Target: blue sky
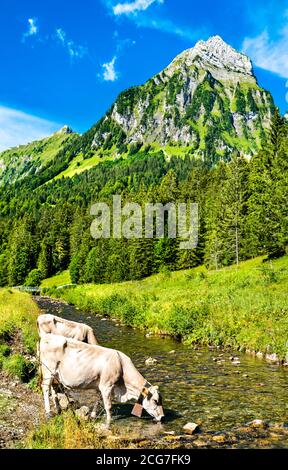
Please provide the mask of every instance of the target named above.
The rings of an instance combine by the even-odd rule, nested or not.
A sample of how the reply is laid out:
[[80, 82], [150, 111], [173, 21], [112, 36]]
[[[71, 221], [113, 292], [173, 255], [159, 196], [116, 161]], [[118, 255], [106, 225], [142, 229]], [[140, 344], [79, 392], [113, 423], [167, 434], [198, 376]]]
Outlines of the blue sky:
[[52, 0], [42, 2], [34, 0], [1, 0], [0, 7], [1, 26], [0, 31], [0, 149], [28, 141], [49, 134], [64, 124], [68, 124], [79, 132], [84, 132], [102, 116], [122, 89], [142, 83], [165, 67], [179, 53], [195, 44], [199, 40], [218, 34], [234, 47], [245, 52], [252, 58], [256, 75], [261, 86], [269, 89], [282, 112], [288, 110], [288, 0], [216, 0], [197, 1], [191, 0]]

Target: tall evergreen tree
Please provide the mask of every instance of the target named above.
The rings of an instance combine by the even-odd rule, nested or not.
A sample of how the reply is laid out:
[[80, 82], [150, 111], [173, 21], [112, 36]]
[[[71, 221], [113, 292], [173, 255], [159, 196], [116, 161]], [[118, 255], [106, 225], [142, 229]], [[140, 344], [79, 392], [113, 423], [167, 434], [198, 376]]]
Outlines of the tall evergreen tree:
[[287, 148], [287, 124], [276, 109], [273, 117], [272, 124], [266, 148], [252, 159], [249, 180], [249, 192], [247, 226], [247, 237], [249, 241], [250, 248], [249, 255], [254, 256], [258, 254], [269, 254], [272, 256], [283, 254], [287, 245], [287, 157], [288, 153]]

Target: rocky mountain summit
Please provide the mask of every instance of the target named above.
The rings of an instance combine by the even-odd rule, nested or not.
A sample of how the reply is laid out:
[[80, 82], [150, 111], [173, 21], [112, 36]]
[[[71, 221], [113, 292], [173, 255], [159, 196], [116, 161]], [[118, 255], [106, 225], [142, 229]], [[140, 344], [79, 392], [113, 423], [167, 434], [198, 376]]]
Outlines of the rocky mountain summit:
[[228, 158], [235, 149], [245, 155], [250, 156], [258, 150], [264, 138], [264, 131], [270, 124], [273, 100], [270, 94], [259, 86], [255, 77], [250, 59], [227, 44], [217, 35], [205, 41], [200, 41], [191, 49], [186, 50], [176, 57], [168, 67], [141, 86], [132, 88], [120, 94], [115, 103], [103, 119], [96, 125], [92, 148], [96, 149], [100, 147], [120, 149], [120, 154], [128, 144], [157, 144], [163, 147], [167, 146], [186, 147], [195, 155], [205, 156], [213, 161], [219, 157]]
[[175, 69], [182, 67], [184, 62], [188, 67], [195, 64], [204, 69], [210, 71], [216, 79], [225, 80], [225, 79], [238, 81], [242, 79], [247, 80], [251, 76], [251, 82], [255, 84], [256, 80], [253, 73], [251, 60], [245, 55], [236, 51], [236, 50], [226, 43], [223, 40], [220, 36], [214, 36], [206, 41], [199, 40], [194, 47], [185, 51], [176, 57], [166, 70], [167, 73], [174, 73]]

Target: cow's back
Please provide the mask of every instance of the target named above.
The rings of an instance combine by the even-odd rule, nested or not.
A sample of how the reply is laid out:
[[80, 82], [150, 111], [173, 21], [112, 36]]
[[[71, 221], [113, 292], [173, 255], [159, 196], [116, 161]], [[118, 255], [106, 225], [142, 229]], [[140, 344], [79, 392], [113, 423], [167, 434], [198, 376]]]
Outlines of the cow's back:
[[83, 323], [80, 323], [64, 319], [60, 317], [50, 314], [40, 314], [37, 320], [37, 325], [40, 338], [44, 334], [50, 334], [61, 335], [67, 338], [71, 338], [80, 341], [86, 341], [87, 343], [96, 345], [98, 344], [92, 329], [91, 327]]
[[58, 364], [59, 377], [61, 377], [61, 381], [65, 386], [73, 388], [97, 388], [100, 383], [111, 384], [115, 384], [123, 378], [122, 366], [118, 351], [100, 346], [87, 344], [67, 337], [64, 345], [62, 346], [63, 352]]

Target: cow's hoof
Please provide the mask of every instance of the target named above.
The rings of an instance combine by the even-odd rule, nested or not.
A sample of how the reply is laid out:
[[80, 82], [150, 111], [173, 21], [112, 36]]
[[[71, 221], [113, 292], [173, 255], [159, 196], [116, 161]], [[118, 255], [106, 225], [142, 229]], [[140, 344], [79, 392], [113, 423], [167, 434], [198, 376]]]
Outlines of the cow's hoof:
[[46, 419], [49, 420], [54, 417], [54, 413], [51, 411], [48, 413], [46, 413]]

